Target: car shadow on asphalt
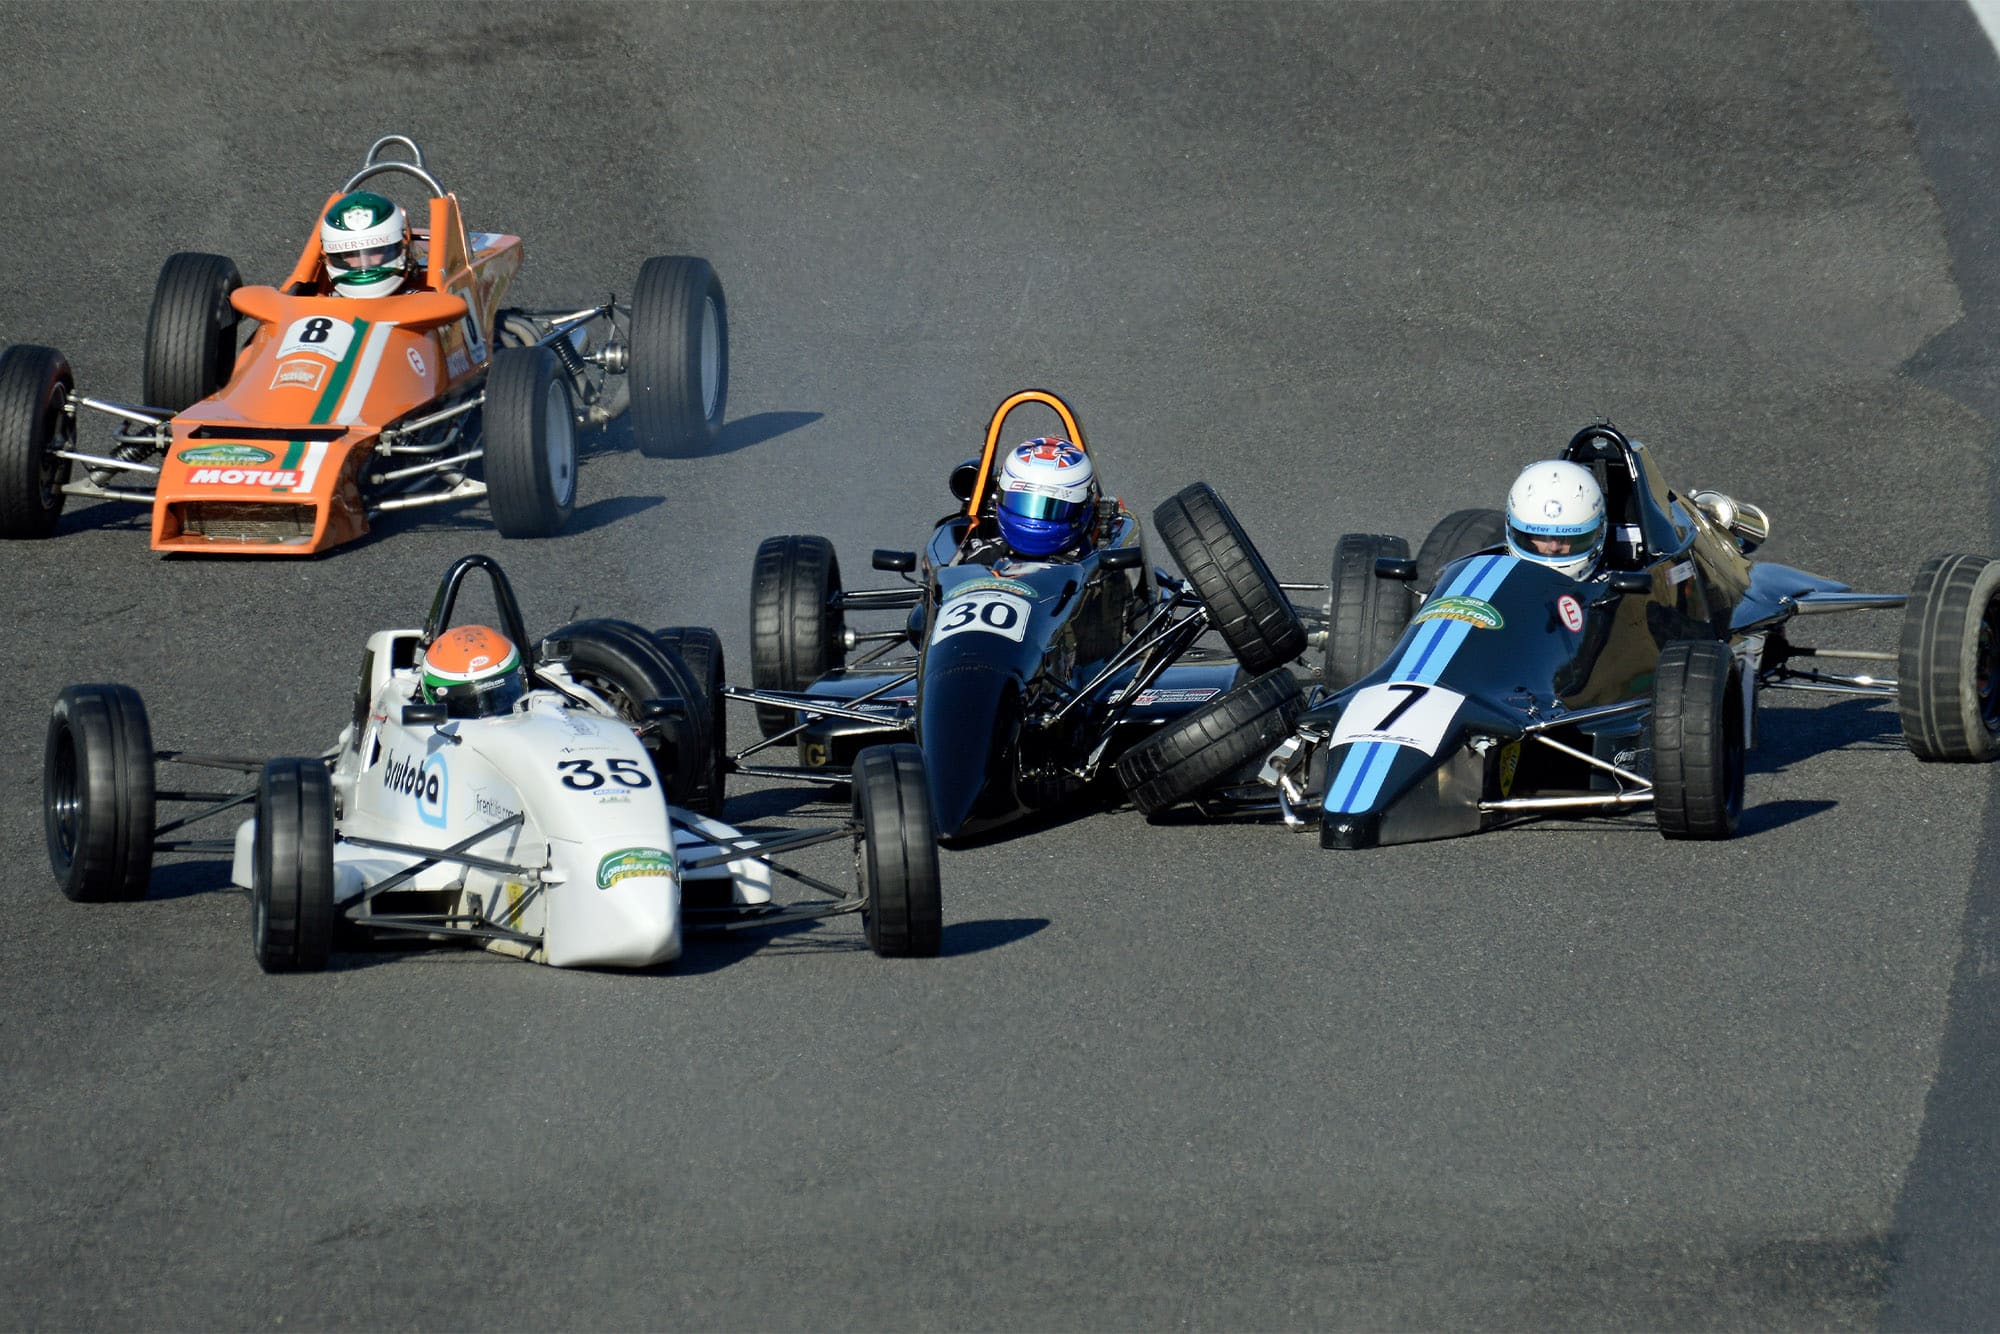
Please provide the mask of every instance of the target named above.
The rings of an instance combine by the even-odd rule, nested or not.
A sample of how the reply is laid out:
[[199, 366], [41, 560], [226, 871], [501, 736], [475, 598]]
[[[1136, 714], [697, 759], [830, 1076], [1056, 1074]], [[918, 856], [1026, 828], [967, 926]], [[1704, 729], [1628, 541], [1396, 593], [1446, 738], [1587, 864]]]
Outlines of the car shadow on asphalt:
[[[719, 457], [749, 449], [818, 421], [824, 414], [811, 411], [767, 411], [724, 422], [712, 447], [702, 453], [700, 457]], [[627, 411], [578, 442], [585, 457], [595, 453], [635, 451], [637, 447]]]
[[1899, 718], [1893, 700], [1870, 698], [1849, 698], [1814, 707], [1759, 705], [1757, 713], [1757, 742], [1746, 758], [1749, 774], [1782, 772], [1790, 766], [1828, 752], [1906, 752]]
[[[870, 954], [857, 916], [849, 924], [835, 925], [840, 919], [826, 919], [728, 932], [689, 932], [681, 959], [656, 971], [668, 975], [702, 975], [735, 965], [755, 955], [838, 954]], [[939, 954], [941, 958], [963, 957], [988, 952], [1029, 938], [1051, 925], [1050, 918], [1031, 917], [945, 922]]]

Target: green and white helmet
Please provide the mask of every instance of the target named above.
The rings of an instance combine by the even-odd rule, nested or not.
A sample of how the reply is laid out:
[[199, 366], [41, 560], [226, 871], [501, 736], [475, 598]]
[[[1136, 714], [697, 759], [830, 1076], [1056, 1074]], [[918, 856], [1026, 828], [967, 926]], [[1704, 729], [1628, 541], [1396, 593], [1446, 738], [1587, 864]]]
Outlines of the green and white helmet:
[[336, 294], [361, 298], [385, 296], [401, 288], [407, 275], [405, 210], [387, 198], [368, 191], [352, 191], [334, 203], [321, 223], [321, 248]]

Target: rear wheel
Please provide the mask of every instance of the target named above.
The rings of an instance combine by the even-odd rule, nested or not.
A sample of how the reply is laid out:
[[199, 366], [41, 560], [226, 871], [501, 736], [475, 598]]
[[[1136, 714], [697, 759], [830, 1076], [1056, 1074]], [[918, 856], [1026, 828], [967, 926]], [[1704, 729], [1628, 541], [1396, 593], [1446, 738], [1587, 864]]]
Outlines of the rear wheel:
[[1447, 566], [1472, 553], [1504, 543], [1505, 537], [1505, 516], [1499, 509], [1471, 508], [1450, 513], [1434, 527], [1418, 549], [1416, 587], [1427, 593], [1435, 590], [1442, 572]]
[[606, 701], [617, 716], [637, 729], [644, 725], [639, 712], [648, 699], [675, 698], [686, 706], [688, 725], [683, 731], [692, 744], [669, 748], [657, 734], [641, 733], [641, 740], [653, 757], [656, 771], [671, 804], [690, 808], [709, 770], [699, 742], [700, 685], [677, 653], [635, 624], [617, 620], [597, 618], [574, 622], [551, 633], [542, 643], [567, 642], [570, 655], [565, 665], [572, 679]]
[[718, 817], [724, 804], [727, 731], [723, 685], [725, 678], [723, 649], [717, 632], [707, 627], [675, 627], [656, 630], [654, 639], [679, 656], [689, 675], [693, 692], [687, 700], [700, 754], [701, 774], [683, 805], [699, 813]]
[[1291, 731], [1305, 705], [1301, 689], [1289, 670], [1280, 668], [1237, 687], [1157, 730], [1119, 759], [1116, 768], [1121, 784], [1137, 808], [1150, 817], [1194, 796], [1268, 755]]
[[640, 450], [649, 457], [695, 457], [714, 446], [724, 416], [728, 379], [728, 321], [723, 288], [710, 263], [697, 257], [652, 257], [643, 265], [633, 293], [628, 377], [631, 424]]
[[146, 404], [178, 413], [221, 390], [233, 371], [237, 353], [238, 316], [228, 298], [242, 284], [236, 265], [224, 256], [184, 251], [170, 256], [160, 272], [146, 330], [143, 387]]
[[483, 464], [491, 515], [497, 531], [506, 538], [538, 538], [556, 535], [572, 515], [576, 492], [577, 458], [574, 412], [570, 386], [555, 354], [547, 348], [503, 348], [494, 352], [487, 377], [483, 409]]
[[1736, 832], [1743, 804], [1745, 775], [1745, 717], [1735, 658], [1721, 641], [1697, 640], [1672, 642], [1661, 652], [1654, 679], [1652, 720], [1655, 811], [1659, 830], [1668, 839], [1717, 840], [1729, 838]]
[[1384, 661], [1408, 625], [1413, 611], [1410, 588], [1400, 580], [1380, 578], [1374, 568], [1380, 558], [1408, 559], [1408, 543], [1398, 535], [1348, 534], [1339, 539], [1331, 568], [1331, 596], [1322, 678], [1328, 691], [1345, 689]]
[[934, 957], [942, 946], [941, 884], [936, 831], [921, 750], [911, 743], [870, 747], [860, 752], [853, 767], [852, 803], [858, 825], [856, 856], [864, 929], [870, 947], [881, 957]]
[[1248, 672], [1261, 674], [1298, 657], [1306, 647], [1306, 633], [1296, 613], [1233, 513], [1207, 483], [1194, 483], [1154, 510], [1154, 525], [1230, 649]]
[[[831, 604], [843, 589], [834, 548], [826, 538], [813, 535], [792, 535], [767, 539], [759, 546], [753, 568], [751, 600], [752, 683], [759, 690], [798, 691], [845, 662], [844, 614]], [[795, 711], [761, 704], [756, 707], [759, 726], [765, 736], [773, 736], [795, 725]]]
[[67, 497], [61, 488], [70, 480], [72, 464], [54, 452], [74, 444], [75, 423], [65, 410], [73, 388], [73, 377], [66, 359], [54, 349], [19, 344], [0, 354], [0, 538], [43, 538], [53, 534]]
[[284, 758], [268, 761], [262, 772], [258, 788], [251, 891], [253, 951], [265, 973], [319, 971], [327, 965], [335, 929], [333, 791], [326, 765], [314, 759]]
[[1982, 557], [1958, 554], [1932, 558], [1919, 571], [1905, 609], [1899, 655], [1899, 711], [1907, 747], [1923, 761], [1987, 762], [2000, 754], [2000, 563]]
[[155, 819], [154, 755], [147, 716], [139, 693], [126, 685], [73, 685], [60, 693], [46, 732], [43, 792], [45, 836], [52, 870], [67, 898], [82, 902], [142, 900], [149, 886]]

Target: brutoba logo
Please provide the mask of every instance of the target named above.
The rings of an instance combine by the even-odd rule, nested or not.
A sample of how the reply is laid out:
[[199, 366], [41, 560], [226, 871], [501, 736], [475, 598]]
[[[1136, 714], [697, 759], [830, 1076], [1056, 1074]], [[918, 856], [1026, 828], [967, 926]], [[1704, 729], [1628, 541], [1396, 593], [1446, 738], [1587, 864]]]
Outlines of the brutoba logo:
[[601, 859], [595, 881], [600, 889], [607, 889], [624, 880], [633, 878], [671, 876], [674, 870], [674, 861], [671, 853], [662, 849], [650, 847], [637, 847], [617, 850]]
[[1412, 619], [1412, 623], [1441, 619], [1463, 622], [1484, 629], [1499, 629], [1505, 625], [1503, 616], [1495, 606], [1485, 600], [1464, 596], [1447, 596], [1429, 603]]
[[222, 464], [251, 465], [268, 463], [274, 458], [272, 453], [252, 446], [240, 444], [217, 444], [180, 450], [176, 457], [181, 461], [190, 464]]
[[417, 805], [419, 816], [425, 823], [440, 826], [446, 823], [449, 777], [442, 755], [434, 755], [422, 762], [414, 758], [399, 758], [392, 750], [383, 766], [381, 782], [386, 791], [412, 797]]

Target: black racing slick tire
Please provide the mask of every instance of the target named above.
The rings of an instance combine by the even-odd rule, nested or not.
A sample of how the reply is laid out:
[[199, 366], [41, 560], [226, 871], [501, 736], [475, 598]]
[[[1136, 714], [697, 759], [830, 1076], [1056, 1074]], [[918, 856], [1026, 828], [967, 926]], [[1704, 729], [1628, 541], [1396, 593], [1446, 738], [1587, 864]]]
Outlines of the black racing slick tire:
[[1736, 660], [1725, 643], [1713, 639], [1670, 642], [1661, 652], [1654, 678], [1652, 719], [1655, 814], [1662, 836], [1678, 840], [1718, 840], [1731, 838], [1738, 828], [1744, 797], [1747, 728]]
[[334, 891], [334, 803], [330, 776], [324, 764], [314, 759], [280, 758], [265, 763], [258, 784], [251, 893], [253, 953], [265, 973], [323, 971], [332, 950], [337, 916]]
[[1235, 688], [1152, 733], [1119, 759], [1115, 769], [1126, 793], [1141, 812], [1150, 817], [1195, 796], [1268, 755], [1291, 731], [1305, 704], [1301, 688], [1288, 669], [1279, 668]]
[[1955, 554], [1932, 558], [1919, 569], [1904, 611], [1898, 663], [1898, 707], [1907, 747], [1922, 761], [1985, 762], [2000, 756], [2000, 562], [1973, 555]]
[[230, 303], [230, 295], [242, 285], [236, 264], [224, 256], [193, 252], [171, 254], [160, 271], [146, 330], [143, 387], [146, 405], [178, 413], [219, 391], [231, 377], [237, 356], [238, 314]]
[[1260, 675], [1298, 657], [1306, 648], [1307, 636], [1297, 614], [1233, 513], [1209, 485], [1195, 482], [1155, 509], [1154, 524], [1178, 565], [1195, 590], [1226, 644], [1248, 672]]
[[856, 863], [865, 936], [872, 950], [881, 957], [927, 957], [939, 954], [942, 938], [941, 881], [936, 828], [921, 750], [911, 743], [869, 747], [858, 754], [853, 768], [852, 801], [856, 826]]
[[679, 657], [690, 677], [692, 692], [687, 701], [700, 755], [700, 775], [682, 804], [700, 814], [719, 817], [724, 803], [727, 748], [727, 721], [722, 687], [726, 678], [722, 644], [715, 630], [705, 627], [669, 627], [654, 631], [654, 638]]
[[631, 426], [639, 448], [647, 457], [697, 457], [711, 450], [720, 431], [726, 407], [729, 368], [727, 307], [720, 279], [708, 261], [690, 256], [654, 257], [643, 264], [632, 298], [628, 378]]
[[75, 423], [65, 410], [74, 386], [72, 372], [64, 356], [52, 348], [17, 344], [0, 354], [0, 539], [39, 539], [53, 534], [67, 497], [61, 488], [70, 481], [72, 461], [57, 457], [55, 451], [69, 447], [75, 439]]
[[[637, 625], [604, 617], [573, 622], [544, 637], [541, 655], [546, 661], [551, 645], [567, 645], [566, 669], [572, 679], [609, 703], [618, 717], [640, 731], [640, 739], [653, 757], [656, 772], [668, 802], [688, 808], [709, 772], [699, 742], [699, 684], [679, 654]], [[667, 746], [659, 732], [645, 730], [639, 709], [648, 699], [680, 699], [687, 711], [686, 735], [697, 742], [684, 748]]]
[[1431, 531], [1418, 549], [1415, 587], [1427, 594], [1435, 590], [1444, 569], [1465, 556], [1505, 542], [1505, 513], [1496, 509], [1470, 508], [1453, 512], [1440, 521]]
[[496, 529], [505, 538], [543, 538], [557, 535], [573, 513], [577, 483], [576, 416], [569, 381], [554, 352], [543, 347], [498, 349], [493, 355], [487, 376], [483, 409], [483, 465], [490, 512]]
[[[753, 686], [760, 690], [799, 691], [845, 662], [845, 615], [833, 604], [843, 588], [833, 543], [817, 535], [790, 535], [766, 539], [758, 548], [753, 567], [751, 598], [751, 665]], [[796, 725], [795, 711], [759, 703], [756, 716], [764, 737], [774, 736]]]
[[79, 902], [133, 901], [144, 898], [149, 887], [155, 819], [154, 754], [146, 711], [138, 691], [121, 684], [68, 686], [57, 698], [47, 730], [44, 757], [43, 805], [46, 842], [52, 870], [66, 897]]
[[1326, 645], [1321, 680], [1330, 692], [1351, 685], [1383, 662], [1407, 628], [1414, 608], [1409, 586], [1400, 580], [1378, 577], [1374, 566], [1380, 558], [1408, 559], [1408, 543], [1399, 536], [1376, 534], [1344, 534], [1338, 541], [1332, 563]]

